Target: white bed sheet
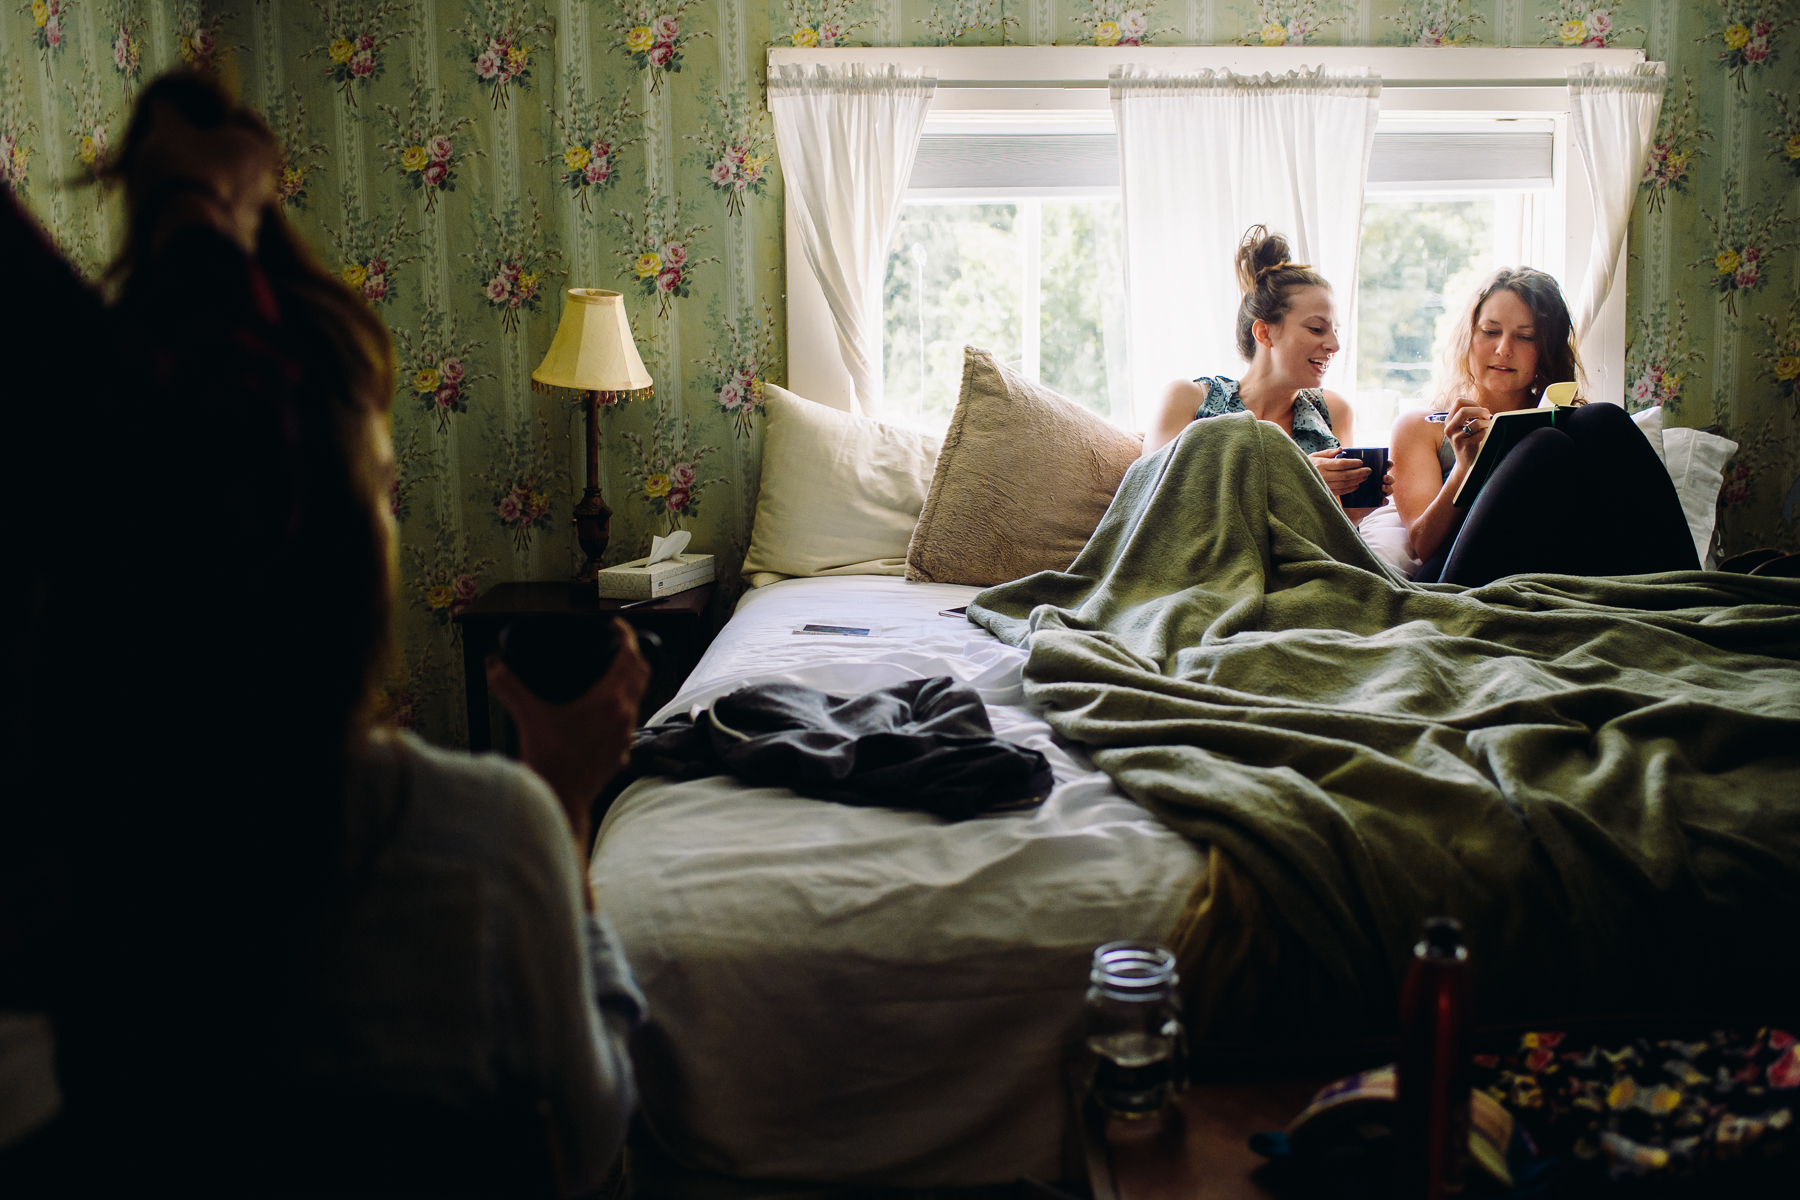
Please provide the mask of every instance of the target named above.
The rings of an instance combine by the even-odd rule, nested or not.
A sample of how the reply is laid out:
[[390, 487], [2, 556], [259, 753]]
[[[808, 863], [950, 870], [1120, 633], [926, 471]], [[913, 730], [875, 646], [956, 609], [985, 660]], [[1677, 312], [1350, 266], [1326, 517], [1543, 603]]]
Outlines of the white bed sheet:
[[[1202, 876], [1202, 858], [1018, 705], [1023, 653], [938, 610], [965, 604], [978, 590], [874, 576], [787, 580], [749, 593], [665, 715], [751, 682], [785, 680], [852, 695], [912, 678], [949, 674], [981, 692], [998, 736], [1041, 750], [1053, 765], [1057, 786], [1037, 811], [949, 824], [919, 813], [838, 805], [718, 778], [683, 783], [650, 779], [630, 786], [606, 815], [591, 868], [600, 907], [617, 929], [654, 1012], [638, 1057], [644, 1114], [664, 1145], [688, 1166], [749, 1178], [924, 1186], [1057, 1177], [1066, 1151], [1064, 1058], [1077, 1027], [1091, 948], [1117, 938], [1167, 939]], [[873, 627], [869, 638], [795, 635], [803, 623]]]

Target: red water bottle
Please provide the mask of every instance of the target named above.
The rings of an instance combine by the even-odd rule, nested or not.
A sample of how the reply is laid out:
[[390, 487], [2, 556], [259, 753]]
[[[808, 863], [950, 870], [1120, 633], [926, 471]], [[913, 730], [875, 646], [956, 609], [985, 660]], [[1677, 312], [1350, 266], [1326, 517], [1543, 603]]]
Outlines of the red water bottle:
[[1448, 917], [1427, 918], [1401, 993], [1400, 1020], [1401, 1047], [1397, 1070], [1397, 1098], [1399, 1107], [1398, 1194], [1401, 1200], [1433, 1200], [1462, 1194], [1468, 1157], [1472, 1071], [1470, 1039], [1474, 1025], [1473, 999], [1468, 960], [1460, 923]]

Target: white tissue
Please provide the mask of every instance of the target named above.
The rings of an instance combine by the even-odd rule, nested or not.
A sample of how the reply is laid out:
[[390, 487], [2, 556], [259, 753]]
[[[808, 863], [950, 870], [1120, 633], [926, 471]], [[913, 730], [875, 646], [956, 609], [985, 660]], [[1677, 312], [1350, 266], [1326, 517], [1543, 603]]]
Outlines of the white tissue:
[[691, 532], [684, 530], [678, 530], [667, 537], [653, 536], [651, 553], [644, 565], [648, 566], [661, 562], [676, 559], [685, 549], [691, 539]]

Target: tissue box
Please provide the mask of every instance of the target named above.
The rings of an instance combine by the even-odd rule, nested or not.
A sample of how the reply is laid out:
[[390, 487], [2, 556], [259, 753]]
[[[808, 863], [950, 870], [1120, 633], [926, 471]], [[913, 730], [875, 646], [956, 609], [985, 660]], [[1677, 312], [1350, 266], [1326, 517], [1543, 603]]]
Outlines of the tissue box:
[[683, 553], [672, 559], [648, 565], [648, 559], [641, 559], [598, 571], [598, 593], [601, 598], [632, 600], [655, 598], [679, 593], [711, 582], [716, 578], [713, 554]]

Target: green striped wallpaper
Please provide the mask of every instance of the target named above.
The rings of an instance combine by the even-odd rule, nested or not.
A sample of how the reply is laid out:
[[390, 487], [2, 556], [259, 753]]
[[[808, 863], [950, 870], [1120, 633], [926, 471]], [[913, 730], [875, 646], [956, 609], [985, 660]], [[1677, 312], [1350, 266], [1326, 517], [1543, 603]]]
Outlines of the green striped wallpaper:
[[16, 0], [0, 11], [0, 168], [82, 271], [98, 273], [121, 230], [117, 203], [63, 183], [81, 178], [120, 135], [135, 88], [173, 63], [219, 61], [276, 129], [284, 146], [283, 202], [329, 264], [366, 295], [394, 332], [402, 368], [393, 416], [401, 469], [394, 504], [402, 535], [401, 671], [388, 691], [395, 717], [437, 742], [463, 743], [461, 658], [451, 614], [495, 581], [564, 578], [578, 558], [569, 516], [582, 466], [579, 419], [564, 403], [531, 392], [527, 379], [555, 329], [565, 285], [623, 290], [656, 393], [604, 415], [604, 492], [615, 510], [612, 560], [629, 556], [677, 523], [732, 576], [747, 544], [760, 466], [760, 380], [785, 381], [780, 171], [762, 98], [764, 48], [772, 44], [1220, 43], [1631, 45], [1669, 62], [1674, 83], [1630, 235], [1631, 404], [1663, 403], [1669, 423], [1715, 428], [1744, 444], [1728, 473], [1721, 529], [1726, 553], [1764, 544], [1800, 550], [1800, 10], [1781, 0], [1630, 0], [1605, 8], [1585, 0], [790, 0], [232, 0]]

